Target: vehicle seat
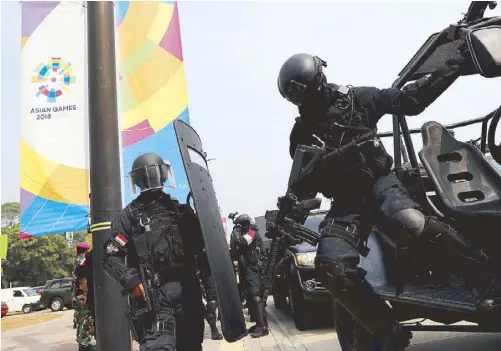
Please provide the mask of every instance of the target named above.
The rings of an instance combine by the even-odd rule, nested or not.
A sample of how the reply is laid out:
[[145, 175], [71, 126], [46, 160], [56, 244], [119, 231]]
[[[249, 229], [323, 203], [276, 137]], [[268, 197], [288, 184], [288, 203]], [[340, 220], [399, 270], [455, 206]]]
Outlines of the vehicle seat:
[[501, 216], [501, 176], [498, 172], [484, 156], [478, 148], [470, 144], [456, 140], [445, 127], [438, 123], [432, 121], [424, 124], [421, 129], [423, 141], [423, 149], [418, 153], [421, 161], [436, 189], [436, 193], [444, 206], [443, 210], [451, 215], [478, 215]]

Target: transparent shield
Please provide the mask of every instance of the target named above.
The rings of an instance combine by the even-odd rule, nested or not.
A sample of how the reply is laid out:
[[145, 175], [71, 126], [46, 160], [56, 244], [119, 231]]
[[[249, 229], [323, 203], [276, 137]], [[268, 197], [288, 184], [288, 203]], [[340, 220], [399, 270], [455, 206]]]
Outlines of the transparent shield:
[[169, 182], [170, 183], [166, 186], [176, 190], [176, 183], [175, 179], [174, 172], [173, 168], [168, 160], [164, 160], [164, 165], [162, 165], [162, 169], [163, 168], [166, 175], [167, 175], [167, 179]]
[[134, 194], [149, 190], [158, 189], [165, 187], [170, 187], [174, 189], [176, 188], [174, 177], [170, 163], [159, 165], [154, 165], [141, 167], [129, 172], [128, 176], [132, 192]]

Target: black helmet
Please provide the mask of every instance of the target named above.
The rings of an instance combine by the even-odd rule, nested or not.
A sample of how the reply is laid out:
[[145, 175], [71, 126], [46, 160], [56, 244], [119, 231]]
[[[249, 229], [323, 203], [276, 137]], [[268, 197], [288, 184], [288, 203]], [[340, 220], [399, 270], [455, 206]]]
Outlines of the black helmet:
[[247, 227], [254, 225], [255, 227], [255, 221], [252, 217], [247, 214], [243, 214], [239, 216], [234, 220], [234, 224], [238, 224]]
[[298, 106], [302, 105], [306, 97], [312, 93], [321, 91], [323, 87], [327, 85], [327, 81], [321, 67], [327, 67], [327, 63], [318, 57], [307, 54], [296, 54], [287, 59], [281, 67], [277, 82], [279, 91], [284, 98]]
[[132, 169], [129, 173], [129, 176], [133, 193], [137, 192], [136, 186], [142, 191], [144, 191], [163, 188], [164, 184], [167, 180], [170, 180], [170, 187], [175, 188], [175, 183], [170, 163], [165, 161], [158, 155], [154, 153], [146, 153], [137, 157], [132, 164]]

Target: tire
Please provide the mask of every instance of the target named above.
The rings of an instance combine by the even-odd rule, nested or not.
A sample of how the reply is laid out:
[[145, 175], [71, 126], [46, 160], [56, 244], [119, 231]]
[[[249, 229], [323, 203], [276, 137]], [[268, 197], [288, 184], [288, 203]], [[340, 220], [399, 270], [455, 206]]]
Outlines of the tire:
[[64, 304], [62, 299], [58, 297], [55, 297], [51, 302], [49, 306], [50, 308], [53, 312], [62, 311], [64, 308]]
[[26, 306], [25, 304], [22, 308], [22, 312], [25, 314], [28, 314], [32, 312], [32, 308], [31, 305], [26, 304]]
[[378, 339], [371, 334], [363, 327], [359, 323], [353, 319], [349, 312], [340, 305], [336, 303], [335, 312], [335, 328], [342, 351], [404, 351], [405, 347], [401, 348], [396, 348], [388, 345], [382, 346]]
[[306, 330], [310, 328], [310, 317], [308, 309], [308, 304], [306, 300], [302, 296], [300, 290], [299, 284], [296, 280], [290, 282], [289, 289], [289, 302], [290, 308], [295, 325], [298, 330], [302, 331]]
[[287, 308], [287, 300], [286, 296], [276, 294], [274, 295], [273, 296], [274, 307], [280, 310], [286, 310]]

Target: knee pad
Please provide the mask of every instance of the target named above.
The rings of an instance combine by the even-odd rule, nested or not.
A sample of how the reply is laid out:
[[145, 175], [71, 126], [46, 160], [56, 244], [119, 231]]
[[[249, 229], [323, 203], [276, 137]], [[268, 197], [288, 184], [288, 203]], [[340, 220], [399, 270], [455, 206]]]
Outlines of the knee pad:
[[208, 301], [206, 305], [207, 312], [210, 313], [215, 313], [216, 310], [218, 306], [217, 301]]
[[398, 223], [400, 227], [407, 231], [412, 237], [416, 237], [420, 236], [423, 232], [427, 223], [427, 219], [425, 215], [420, 211], [416, 209], [412, 208], [408, 208], [399, 211], [393, 214], [390, 218], [394, 221]]

